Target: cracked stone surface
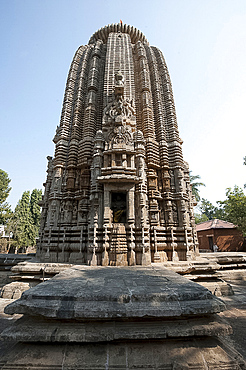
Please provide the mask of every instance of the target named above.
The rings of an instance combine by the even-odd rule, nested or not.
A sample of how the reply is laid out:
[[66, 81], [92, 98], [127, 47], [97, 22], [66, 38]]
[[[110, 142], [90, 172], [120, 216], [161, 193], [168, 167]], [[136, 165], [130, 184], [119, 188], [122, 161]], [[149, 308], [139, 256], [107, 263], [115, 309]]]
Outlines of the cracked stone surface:
[[90, 319], [107, 319], [175, 317], [198, 316], [204, 314], [216, 313], [225, 310], [225, 305], [221, 300], [214, 296], [206, 289], [162, 267], [103, 267], [75, 266], [64, 271], [52, 279], [37, 286], [23, 293], [21, 298], [5, 308], [5, 313], [9, 314], [13, 313], [35, 315], [60, 319]]

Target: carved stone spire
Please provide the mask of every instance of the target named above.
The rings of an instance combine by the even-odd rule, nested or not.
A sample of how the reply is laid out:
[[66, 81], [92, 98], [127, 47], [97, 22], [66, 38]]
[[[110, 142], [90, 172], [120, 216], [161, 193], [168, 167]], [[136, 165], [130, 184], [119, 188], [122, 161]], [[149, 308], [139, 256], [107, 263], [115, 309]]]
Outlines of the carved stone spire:
[[170, 77], [162, 52], [154, 47], [150, 47], [144, 35], [134, 27], [121, 23], [106, 26], [94, 33], [88, 45], [80, 47], [76, 53], [70, 68], [65, 93], [60, 125], [56, 131], [54, 142], [56, 146], [54, 159], [50, 161], [44, 197], [39, 247], [40, 258], [47, 261], [56, 261], [110, 265], [146, 264], [174, 259], [184, 260], [195, 257], [198, 243], [194, 225], [193, 202], [190, 187], [187, 164], [183, 161], [182, 142], [179, 135]]

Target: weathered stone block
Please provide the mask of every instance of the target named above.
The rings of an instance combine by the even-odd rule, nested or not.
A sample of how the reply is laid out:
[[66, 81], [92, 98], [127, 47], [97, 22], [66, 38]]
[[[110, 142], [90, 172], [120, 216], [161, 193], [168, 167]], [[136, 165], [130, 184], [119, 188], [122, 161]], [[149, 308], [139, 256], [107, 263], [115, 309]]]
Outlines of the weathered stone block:
[[160, 266], [156, 267], [106, 267], [76, 266], [64, 271], [50, 280], [39, 285], [24, 293], [21, 300], [16, 301], [5, 309], [6, 313], [10, 314], [15, 312], [62, 319], [101, 319], [145, 317], [175, 317], [207, 314], [219, 312], [225, 308], [223, 302], [216, 298], [206, 289]]

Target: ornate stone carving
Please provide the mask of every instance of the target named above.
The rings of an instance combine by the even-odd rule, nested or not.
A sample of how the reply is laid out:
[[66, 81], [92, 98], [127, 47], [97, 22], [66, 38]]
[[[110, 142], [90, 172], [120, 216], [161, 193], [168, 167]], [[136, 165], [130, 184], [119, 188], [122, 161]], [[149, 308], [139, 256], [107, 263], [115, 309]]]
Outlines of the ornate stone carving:
[[[196, 249], [197, 239], [195, 232], [192, 195], [189, 182], [188, 167], [183, 159], [170, 78], [163, 55], [157, 48], [149, 46], [142, 32], [125, 25], [115, 27], [108, 26], [95, 33], [89, 44], [78, 49], [73, 60], [68, 76], [60, 124], [57, 128], [54, 140], [56, 146], [54, 158], [49, 160], [48, 172], [43, 201], [43, 208], [40, 233], [39, 254], [46, 261], [86, 261], [90, 264], [116, 265], [121, 264], [148, 264], [152, 255], [152, 262], [168, 259], [185, 259], [193, 255], [192, 251]], [[124, 209], [116, 209], [115, 201], [117, 194], [124, 204]], [[116, 217], [117, 212], [125, 214], [123, 218]]]
[[117, 98], [105, 108], [104, 115], [104, 119], [103, 117], [104, 122], [107, 122], [122, 123], [122, 121], [127, 119], [131, 119], [132, 116], [135, 116], [135, 112], [133, 100], [129, 101], [128, 99], [123, 99], [122, 96], [117, 96]]
[[127, 144], [125, 145], [133, 144], [133, 141], [132, 136], [130, 131], [127, 127], [123, 126], [118, 126], [120, 127], [114, 127], [113, 130], [110, 131], [108, 135], [108, 141], [112, 144], [110, 145], [117, 144]]

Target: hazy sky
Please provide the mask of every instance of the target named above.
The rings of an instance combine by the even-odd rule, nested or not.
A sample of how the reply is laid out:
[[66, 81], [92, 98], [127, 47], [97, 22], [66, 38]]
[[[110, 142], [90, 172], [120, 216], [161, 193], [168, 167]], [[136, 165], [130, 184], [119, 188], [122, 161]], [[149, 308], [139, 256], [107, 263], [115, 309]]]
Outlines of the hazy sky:
[[206, 187], [201, 189], [201, 195], [214, 203], [225, 198], [225, 188], [237, 185], [241, 187], [246, 183], [246, 166], [242, 165], [246, 152], [246, 0], [120, 0], [0, 0], [0, 37], [1, 41], [0, 74], [0, 167], [10, 175], [12, 189], [8, 201], [13, 209], [24, 191], [42, 187], [46, 179], [47, 156], [54, 154], [54, 145], [52, 141], [56, 128], [59, 123], [64, 91], [69, 67], [75, 52], [79, 46], [87, 44], [91, 35], [100, 28], [110, 23], [118, 23], [120, 19], [125, 23], [135, 26], [144, 33], [151, 45], [156, 46], [161, 49], [167, 62], [173, 86], [180, 134], [184, 142], [183, 147], [184, 158], [189, 164], [194, 175], [200, 175]]

